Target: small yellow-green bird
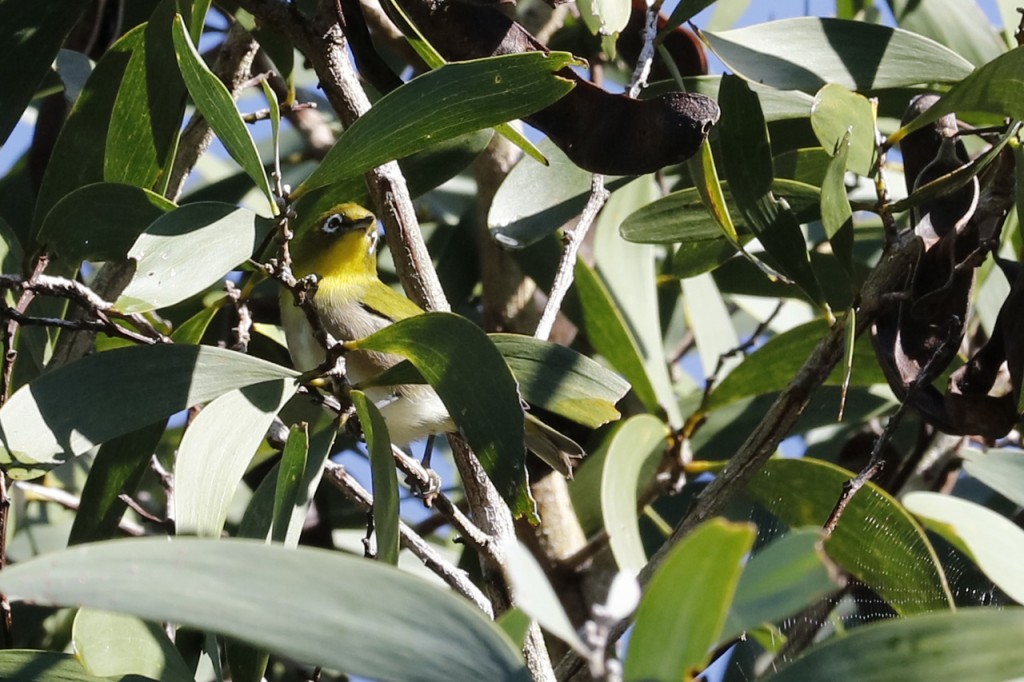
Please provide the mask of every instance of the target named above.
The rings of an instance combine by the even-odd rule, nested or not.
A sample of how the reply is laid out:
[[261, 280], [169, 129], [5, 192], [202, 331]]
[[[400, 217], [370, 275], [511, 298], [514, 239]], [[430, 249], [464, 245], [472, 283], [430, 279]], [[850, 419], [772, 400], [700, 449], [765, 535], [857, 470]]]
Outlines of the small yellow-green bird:
[[[300, 278], [313, 274], [318, 276], [318, 288], [312, 300], [324, 330], [340, 341], [361, 339], [396, 321], [424, 313], [415, 303], [385, 284], [378, 278], [376, 256], [378, 241], [376, 218], [370, 211], [355, 203], [342, 203], [325, 212], [307, 229], [300, 231], [291, 245], [294, 277]], [[367, 388], [366, 393], [378, 406], [386, 422], [393, 443], [400, 447], [435, 434], [457, 431], [456, 427], [437, 393], [427, 384], [404, 384], [395, 386]], [[294, 305], [290, 292], [282, 289], [281, 312], [288, 348], [295, 366], [300, 371], [310, 371], [325, 363], [325, 351], [316, 340], [304, 312]], [[526, 445], [555, 469], [566, 475], [571, 475], [571, 460], [582, 457], [583, 451], [575, 442], [528, 415]], [[346, 375], [352, 385], [367, 381], [401, 361], [399, 356], [360, 350], [346, 353]]]

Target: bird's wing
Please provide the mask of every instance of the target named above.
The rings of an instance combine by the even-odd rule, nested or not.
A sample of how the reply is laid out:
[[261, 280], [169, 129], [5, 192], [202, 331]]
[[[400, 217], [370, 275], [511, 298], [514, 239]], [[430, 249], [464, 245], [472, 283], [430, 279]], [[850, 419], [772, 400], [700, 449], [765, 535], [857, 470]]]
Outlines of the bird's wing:
[[364, 307], [384, 317], [396, 321], [422, 314], [424, 311], [412, 301], [382, 282], [376, 280], [370, 283], [361, 302]]

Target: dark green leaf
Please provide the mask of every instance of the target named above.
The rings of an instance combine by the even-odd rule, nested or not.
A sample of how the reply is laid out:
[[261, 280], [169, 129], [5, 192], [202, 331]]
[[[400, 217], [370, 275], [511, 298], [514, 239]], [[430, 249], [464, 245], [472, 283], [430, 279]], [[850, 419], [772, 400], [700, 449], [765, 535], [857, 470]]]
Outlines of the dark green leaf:
[[730, 31], [702, 33], [711, 48], [728, 67], [748, 80], [784, 90], [800, 90], [812, 94], [828, 83], [835, 83], [852, 90], [866, 90], [934, 83], [953, 83], [969, 74], [974, 67], [957, 54], [928, 39], [910, 32], [864, 22], [812, 17], [804, 17], [763, 23]]
[[446, 65], [417, 77], [383, 98], [344, 133], [315, 171], [292, 194], [296, 197], [310, 190], [358, 175], [385, 162], [404, 157], [438, 142], [530, 114], [552, 103], [572, 88], [572, 82], [553, 74], [573, 63], [574, 59], [565, 53], [528, 52]]
[[132, 54], [113, 107], [104, 159], [104, 179], [109, 182], [124, 183], [142, 188], [162, 190], [167, 181], [185, 108], [185, 87], [179, 74], [169, 36], [177, 0], [162, 0], [146, 25], [144, 41]]
[[[440, 679], [529, 680], [520, 656], [494, 624], [459, 596], [381, 563], [319, 550], [289, 549], [250, 541], [152, 538], [98, 543], [49, 554], [7, 568], [0, 576], [0, 592], [39, 604], [79, 605], [133, 614], [147, 620], [168, 621], [233, 636], [300, 662], [335, 669], [363, 677], [427, 682]], [[154, 589], [154, 585], [173, 585], [176, 589]]]
[[21, 478], [34, 475], [110, 439], [148, 425], [190, 406], [206, 402], [236, 388], [298, 375], [292, 370], [226, 349], [177, 345], [134, 346], [96, 354], [41, 376], [17, 391], [0, 410], [0, 460], [11, 466], [10, 475]]
[[853, 226], [853, 216], [846, 190], [845, 178], [851, 141], [848, 131], [837, 145], [835, 155], [828, 167], [822, 186], [821, 197], [821, 216], [822, 224], [829, 239], [834, 253], [847, 272], [852, 272], [852, 251], [854, 239]]
[[1024, 49], [1018, 47], [979, 68], [954, 86], [932, 106], [919, 116], [891, 136], [891, 142], [897, 142], [907, 134], [937, 120], [948, 113], [956, 113], [960, 116], [971, 114], [991, 114], [1000, 118], [1006, 116], [1019, 120], [1024, 118], [1024, 90], [1020, 89], [1021, 74], [1024, 69]]
[[290, 377], [246, 386], [223, 394], [206, 406], [190, 424], [181, 441], [175, 461], [175, 504], [177, 533], [219, 537], [234, 493], [256, 450], [281, 407], [292, 397], [298, 385]]
[[961, 454], [964, 460], [964, 471], [1020, 506], [1024, 506], [1024, 458], [1019, 450], [993, 448], [983, 452], [965, 448]]
[[158, 218], [136, 241], [127, 255], [137, 261], [136, 273], [115, 304], [123, 312], [143, 312], [172, 305], [200, 292], [224, 278], [226, 274], [250, 257], [270, 228], [270, 221], [262, 221], [251, 211], [228, 204], [205, 202], [185, 205]]
[[727, 76], [723, 78], [720, 96], [722, 115], [719, 130], [726, 172], [731, 192], [746, 222], [761, 242], [768, 254], [777, 262], [779, 270], [790, 278], [804, 290], [813, 301], [823, 305], [824, 296], [810, 263], [805, 241], [796, 218], [787, 201], [776, 198], [772, 192], [774, 173], [768, 133], [758, 100], [743, 80], [734, 76]]
[[490, 337], [505, 359], [518, 383], [524, 399], [531, 404], [593, 428], [620, 417], [615, 405], [629, 389], [629, 384], [616, 374], [591, 359], [564, 346], [522, 335], [508, 334], [491, 334]]
[[922, 615], [910, 618], [887, 620], [851, 630], [846, 636], [833, 638], [815, 647], [777, 674], [767, 678], [766, 682], [819, 682], [823, 680], [852, 680], [876, 682], [905, 682], [909, 680], [951, 680], [968, 679], [974, 682], [999, 682], [1019, 678], [1024, 670], [1024, 649], [1018, 646], [1024, 634], [1024, 610], [1017, 608], [1001, 610], [990, 608], [973, 608], [953, 612]]
[[8, 682], [142, 682], [148, 678], [133, 675], [99, 678], [87, 672], [75, 655], [48, 651], [20, 650], [0, 650], [0, 677]]
[[304, 423], [290, 428], [277, 472], [271, 529], [271, 540], [282, 544], [286, 542], [292, 516], [301, 496], [305, 498], [305, 491], [301, 489], [303, 475], [306, 469], [309, 447], [308, 426]]
[[[881, 596], [898, 614], [907, 615], [951, 608], [952, 600], [946, 579], [933, 548], [921, 528], [889, 494], [869, 483], [852, 498], [833, 534], [825, 543], [826, 552], [836, 563]], [[798, 460], [773, 458], [748, 485], [748, 492], [773, 514], [791, 527], [822, 526], [840, 496], [843, 484], [855, 475], [830, 463], [804, 458]]]
[[0, 145], [6, 140], [35, 94], [38, 86], [45, 76], [64, 41], [89, 3], [82, 0], [71, 0], [67, 2], [0, 2], [0, 73], [4, 73], [4, 96], [0, 102]]
[[681, 680], [691, 676], [705, 665], [711, 648], [718, 640], [724, 626], [742, 570], [743, 559], [754, 543], [755, 530], [750, 524], [738, 524], [716, 519], [704, 524], [693, 531], [668, 554], [648, 584], [637, 612], [625, 662], [625, 680]]
[[[791, 179], [817, 187], [821, 186], [823, 182], [832, 157], [825, 149], [818, 147], [811, 147], [787, 151], [777, 155], [773, 159], [773, 164], [776, 176], [776, 183], [781, 179]], [[791, 205], [795, 202], [790, 200]]]
[[252, 138], [235, 105], [234, 101], [224, 84], [206, 66], [187, 33], [183, 20], [179, 15], [173, 19], [172, 33], [179, 69], [190, 94], [198, 109], [208, 121], [231, 156], [256, 184], [260, 190], [268, 199], [272, 211], [277, 211], [269, 181]]
[[357, 348], [397, 354], [409, 360], [437, 392], [499, 491], [510, 505], [515, 515], [534, 518], [535, 512], [526, 483], [523, 412], [514, 378], [501, 355], [484, 332], [464, 318], [446, 313], [428, 313], [399, 321], [352, 345]]
[[386, 423], [376, 406], [362, 391], [352, 390], [351, 396], [359, 418], [370, 455], [373, 485], [373, 524], [377, 542], [377, 560], [397, 566], [399, 550], [399, 492], [396, 468]]
[[629, 382], [637, 396], [651, 412], [661, 412], [657, 395], [645, 368], [643, 359], [637, 341], [603, 282], [592, 269], [581, 260], [575, 266], [575, 285], [583, 311], [584, 325], [590, 344]]
[[175, 208], [173, 203], [150, 191], [129, 185], [110, 183], [97, 183], [84, 186], [71, 192], [57, 203], [48, 214], [37, 237], [38, 242], [59, 258], [62, 270], [75, 273], [82, 260], [117, 261], [127, 258], [128, 251], [142, 232], [161, 216]]
[[103, 182], [105, 146], [115, 101], [124, 75], [133, 52], [142, 48], [144, 37], [144, 27], [140, 26], [128, 32], [109, 48], [97, 64], [66, 120], [52, 152], [40, 188], [33, 218], [32, 239], [37, 235], [50, 209], [62, 198], [77, 188], [90, 184]]

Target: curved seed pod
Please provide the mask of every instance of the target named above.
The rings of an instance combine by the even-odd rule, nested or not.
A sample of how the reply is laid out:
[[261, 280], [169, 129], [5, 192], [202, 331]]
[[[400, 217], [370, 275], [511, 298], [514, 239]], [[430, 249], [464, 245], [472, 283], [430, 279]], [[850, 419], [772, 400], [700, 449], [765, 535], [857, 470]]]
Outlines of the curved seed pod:
[[[694, 154], [719, 118], [720, 111], [714, 100], [699, 94], [677, 92], [646, 100], [637, 100], [609, 93], [581, 78], [570, 69], [564, 69], [557, 74], [576, 83], [574, 89], [552, 105], [524, 119], [528, 123], [547, 135], [577, 165], [592, 172], [613, 175], [633, 175], [653, 172], [665, 166], [681, 162]], [[403, 4], [403, 8], [427, 39], [447, 60], [456, 61], [528, 51], [548, 50], [519, 24], [490, 6], [457, 0], [414, 0]]]

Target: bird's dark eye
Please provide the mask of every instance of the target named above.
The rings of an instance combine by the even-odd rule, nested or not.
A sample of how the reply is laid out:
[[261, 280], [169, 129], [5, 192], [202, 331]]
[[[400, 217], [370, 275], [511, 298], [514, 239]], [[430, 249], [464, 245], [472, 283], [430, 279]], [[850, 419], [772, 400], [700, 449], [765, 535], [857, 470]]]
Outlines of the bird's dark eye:
[[345, 220], [341, 214], [331, 214], [324, 222], [321, 228], [324, 233], [331, 235], [341, 231], [345, 225]]

